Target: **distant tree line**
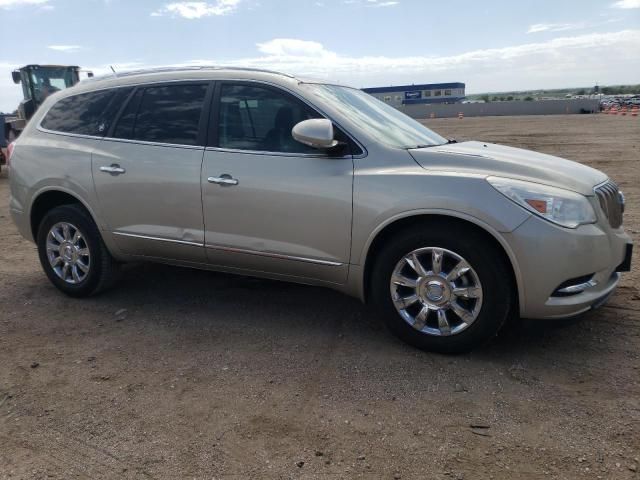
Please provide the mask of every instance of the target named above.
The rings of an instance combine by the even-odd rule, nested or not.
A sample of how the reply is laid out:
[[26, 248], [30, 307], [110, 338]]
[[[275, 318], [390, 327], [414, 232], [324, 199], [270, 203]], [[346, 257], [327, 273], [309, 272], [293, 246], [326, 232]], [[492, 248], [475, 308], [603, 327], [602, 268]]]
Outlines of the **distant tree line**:
[[532, 101], [537, 97], [541, 96], [562, 98], [566, 96], [575, 95], [587, 95], [599, 93], [606, 95], [640, 94], [640, 83], [633, 85], [624, 85], [571, 89], [556, 89], [529, 91], [518, 91], [493, 94], [485, 94], [469, 95], [468, 98], [482, 100], [487, 103], [492, 102], [517, 100]]
[[612, 95], [635, 94], [640, 94], [640, 83], [635, 85], [627, 85], [611, 86], [601, 87], [600, 90], [601, 93], [607, 95]]
[[514, 97], [513, 95], [503, 96], [495, 96], [491, 97], [487, 94], [479, 95], [479, 99], [484, 101], [486, 103], [501, 101], [514, 101], [514, 100], [518, 101], [522, 100], [527, 101], [532, 101], [535, 99], [531, 96], [521, 97]]

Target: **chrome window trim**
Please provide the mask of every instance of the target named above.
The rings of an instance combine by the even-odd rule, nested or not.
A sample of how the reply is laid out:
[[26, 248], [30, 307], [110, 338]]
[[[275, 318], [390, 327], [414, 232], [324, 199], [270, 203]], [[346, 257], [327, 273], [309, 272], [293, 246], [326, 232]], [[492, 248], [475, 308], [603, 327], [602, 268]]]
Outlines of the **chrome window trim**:
[[111, 232], [115, 235], [134, 238], [172, 243], [174, 243], [192, 246], [203, 247], [204, 243], [202, 242], [197, 242], [165, 238], [152, 236], [143, 235], [121, 232]]
[[127, 139], [111, 137], [98, 137], [103, 141], [124, 143], [163, 147], [179, 148], [197, 150], [204, 150], [205, 147], [201, 145], [195, 145], [177, 144], [157, 142], [152, 142], [148, 141]]
[[237, 149], [217, 147], [206, 147], [205, 151], [211, 151], [233, 153], [253, 155], [275, 156], [292, 157], [318, 158], [347, 159], [356, 158], [351, 155], [335, 156], [329, 156], [329, 155], [320, 153], [316, 154], [310, 153], [306, 154], [302, 153], [278, 152], [259, 150], [253, 150]]
[[98, 140], [101, 140], [105, 137], [91, 135], [81, 134], [51, 130], [44, 128], [39, 124], [35, 127], [38, 131], [49, 134], [65, 136], [77, 138], [82, 138]]
[[138, 144], [152, 146], [178, 148], [200, 150], [204, 150], [205, 147], [201, 145], [194, 145], [176, 144], [136, 140], [124, 139], [112, 137], [104, 137], [55, 131], [46, 129], [38, 125], [36, 129], [44, 133], [56, 135], [104, 141], [125, 143]]
[[329, 266], [342, 266], [344, 263], [296, 256], [251, 250], [212, 244], [205, 244], [205, 247], [209, 249], [245, 254], [261, 256], [272, 258], [297, 261]]
[[203, 148], [198, 146], [179, 144], [172, 144], [106, 137], [70, 133], [45, 129], [41, 124], [51, 108], [63, 99], [83, 94], [113, 89], [144, 86], [158, 84], [186, 82], [240, 82], [261, 84], [280, 89], [292, 95], [330, 120], [342, 130], [363, 152], [359, 155], [347, 155], [340, 157], [331, 157], [325, 154], [291, 154], [284, 152], [253, 151], [236, 149], [223, 149], [219, 147], [203, 147], [207, 150], [216, 151], [223, 151], [231, 153], [246, 153], [270, 155], [295, 156], [300, 156], [324, 158], [349, 158], [358, 159], [365, 158], [368, 154], [367, 149], [350, 132], [319, 108], [296, 92], [276, 83], [261, 80], [237, 78], [207, 78], [203, 79], [189, 79], [159, 80], [111, 86], [89, 90], [65, 96], [52, 104], [42, 116], [36, 128], [43, 133], [62, 135], [78, 138], [84, 138], [113, 141], [122, 141], [147, 145], [155, 145], [169, 147], [194, 148]]

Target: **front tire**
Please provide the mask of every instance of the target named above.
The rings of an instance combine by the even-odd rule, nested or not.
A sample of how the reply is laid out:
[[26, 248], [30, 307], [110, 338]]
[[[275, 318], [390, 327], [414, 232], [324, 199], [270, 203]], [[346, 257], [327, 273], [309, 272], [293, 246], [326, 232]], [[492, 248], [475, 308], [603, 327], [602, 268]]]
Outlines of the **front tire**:
[[38, 229], [37, 243], [40, 262], [45, 273], [51, 282], [60, 290], [69, 296], [84, 297], [97, 293], [111, 286], [117, 278], [118, 268], [103, 242], [97, 227], [85, 209], [77, 205], [64, 205], [50, 210], [43, 218]]
[[377, 256], [372, 273], [371, 286], [372, 302], [380, 313], [389, 329], [403, 341], [424, 350], [446, 353], [463, 353], [482, 345], [495, 336], [508, 317], [513, 303], [514, 289], [509, 268], [497, 246], [477, 230], [452, 222], [436, 222], [413, 229], [403, 231], [392, 238]]

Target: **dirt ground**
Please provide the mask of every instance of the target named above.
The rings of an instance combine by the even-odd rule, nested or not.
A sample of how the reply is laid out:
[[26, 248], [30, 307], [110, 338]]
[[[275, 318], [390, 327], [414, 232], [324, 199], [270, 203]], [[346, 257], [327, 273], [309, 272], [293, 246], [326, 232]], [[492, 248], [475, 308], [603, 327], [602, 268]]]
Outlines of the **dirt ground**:
[[[512, 323], [492, 344], [469, 355], [450, 357], [420, 352], [397, 341], [356, 301], [328, 290], [156, 265], [130, 267], [117, 289], [88, 300], [72, 300], [55, 291], [41, 272], [33, 245], [19, 237], [8, 215], [8, 180], [3, 172], [0, 185], [0, 478], [139, 478], [143, 479], [208, 478], [340, 478], [427, 479], [640, 478], [640, 252], [608, 305], [571, 323], [521, 321]], [[425, 123], [446, 136], [503, 143], [567, 157], [601, 169], [619, 182], [627, 197], [626, 227], [640, 244], [640, 119], [599, 115], [572, 116], [480, 118], [429, 120]]]

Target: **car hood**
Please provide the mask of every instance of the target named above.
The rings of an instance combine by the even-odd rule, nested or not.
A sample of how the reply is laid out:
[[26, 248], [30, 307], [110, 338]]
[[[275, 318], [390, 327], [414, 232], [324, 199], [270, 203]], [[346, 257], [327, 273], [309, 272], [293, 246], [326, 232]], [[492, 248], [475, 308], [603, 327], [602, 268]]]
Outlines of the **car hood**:
[[593, 187], [607, 180], [607, 176], [600, 171], [569, 160], [528, 150], [474, 141], [470, 141], [425, 148], [409, 149], [410, 154], [425, 169], [511, 178], [554, 186], [574, 191], [586, 195], [593, 195]]

